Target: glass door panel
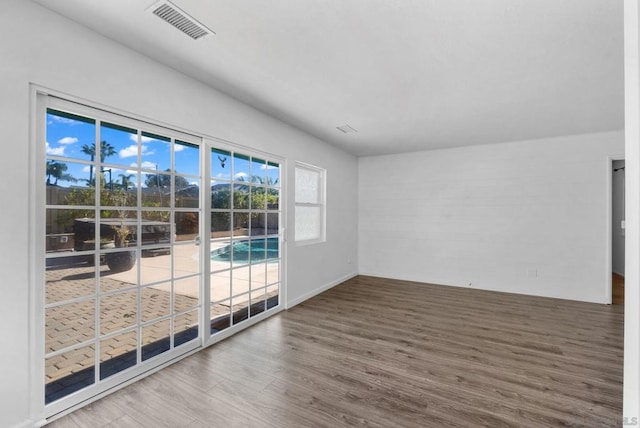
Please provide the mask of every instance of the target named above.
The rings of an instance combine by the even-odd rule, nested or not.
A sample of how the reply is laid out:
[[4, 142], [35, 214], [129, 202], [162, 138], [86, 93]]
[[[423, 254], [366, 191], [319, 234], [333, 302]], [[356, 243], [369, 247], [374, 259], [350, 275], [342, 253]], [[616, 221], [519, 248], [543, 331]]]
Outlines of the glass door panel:
[[200, 232], [201, 212], [201, 145], [196, 141], [189, 142], [181, 135], [178, 140], [172, 131], [148, 133], [147, 126], [123, 117], [121, 123], [113, 116], [86, 108], [70, 105], [70, 109], [46, 109], [46, 133], [43, 144], [45, 176], [40, 177], [44, 186], [45, 249], [44, 318], [45, 404], [51, 404], [87, 387], [96, 386], [147, 361], [152, 365], [155, 357], [172, 353], [175, 348], [198, 339], [202, 271], [196, 239]]
[[[279, 300], [280, 262], [280, 241], [279, 228], [281, 212], [279, 208], [280, 176], [280, 167], [279, 163], [259, 157], [213, 147], [210, 154], [211, 176], [211, 191], [210, 282], [209, 286], [211, 334], [215, 335], [227, 328], [241, 323], [278, 305]], [[271, 306], [268, 302], [267, 292], [271, 293]]]

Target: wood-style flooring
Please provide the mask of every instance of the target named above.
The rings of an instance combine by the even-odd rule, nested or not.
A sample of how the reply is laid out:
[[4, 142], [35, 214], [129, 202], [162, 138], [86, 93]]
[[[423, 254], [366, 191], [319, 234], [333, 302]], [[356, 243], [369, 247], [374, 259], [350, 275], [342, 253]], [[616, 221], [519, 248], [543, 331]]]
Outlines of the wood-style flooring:
[[152, 427], [331, 427], [354, 426], [379, 427], [599, 427], [622, 426], [623, 336], [623, 305], [601, 305], [359, 276], [219, 343], [52, 423], [50, 427]]

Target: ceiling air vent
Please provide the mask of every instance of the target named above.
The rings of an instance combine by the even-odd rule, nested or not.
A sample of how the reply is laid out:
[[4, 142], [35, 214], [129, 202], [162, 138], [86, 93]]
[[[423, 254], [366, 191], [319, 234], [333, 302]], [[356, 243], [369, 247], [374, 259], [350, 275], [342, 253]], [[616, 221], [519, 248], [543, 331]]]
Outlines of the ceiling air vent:
[[197, 40], [209, 34], [216, 34], [205, 26], [170, 2], [165, 0], [157, 3], [150, 7], [149, 9], [154, 14], [165, 21], [195, 40]]
[[336, 127], [336, 128], [344, 133], [353, 133], [358, 132], [356, 129], [347, 124], [340, 126]]

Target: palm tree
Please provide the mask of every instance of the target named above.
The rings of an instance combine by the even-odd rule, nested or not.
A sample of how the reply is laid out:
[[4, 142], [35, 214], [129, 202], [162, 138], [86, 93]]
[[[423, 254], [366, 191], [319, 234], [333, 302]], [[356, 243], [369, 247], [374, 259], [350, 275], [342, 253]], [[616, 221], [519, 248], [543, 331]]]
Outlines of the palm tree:
[[58, 180], [65, 181], [69, 181], [73, 182], [77, 181], [71, 174], [65, 173], [69, 167], [65, 163], [49, 160], [46, 165], [46, 172], [47, 178], [46, 185], [52, 185], [51, 180], [52, 176], [56, 181], [52, 184], [56, 187]]
[[[104, 140], [100, 142], [100, 162], [103, 163], [107, 157], [113, 156], [117, 153], [115, 148], [108, 142]], [[90, 145], [84, 144], [81, 149], [81, 152], [89, 156], [92, 163], [95, 159], [96, 153], [96, 146], [95, 142]], [[90, 165], [90, 176], [87, 182], [91, 185], [91, 183], [95, 183], [93, 176], [93, 165]], [[100, 171], [103, 172], [102, 166]]]
[[131, 180], [132, 177], [134, 177], [134, 174], [121, 174], [117, 175], [121, 178], [121, 185], [122, 189], [127, 190], [131, 187], [132, 187], [134, 183]]
[[[111, 144], [106, 141], [101, 141], [100, 146], [100, 157], [101, 163], [104, 163], [105, 159], [116, 154], [116, 150]], [[95, 150], [95, 144], [94, 146], [94, 152]]]
[[[96, 147], [94, 142], [91, 146], [84, 144], [81, 149], [81, 152], [89, 156], [92, 163], [95, 159]], [[90, 165], [90, 171], [89, 169], [90, 175], [88, 182], [90, 186], [94, 182], [93, 177], [93, 165]]]

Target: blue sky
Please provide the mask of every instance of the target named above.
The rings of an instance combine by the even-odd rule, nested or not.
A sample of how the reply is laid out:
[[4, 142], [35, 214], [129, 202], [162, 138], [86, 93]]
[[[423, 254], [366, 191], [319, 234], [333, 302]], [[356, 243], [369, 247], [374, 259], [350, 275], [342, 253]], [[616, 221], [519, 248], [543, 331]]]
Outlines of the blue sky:
[[[105, 159], [106, 169], [111, 169], [111, 177], [114, 182], [121, 181], [121, 175], [134, 175], [128, 178], [135, 184], [138, 180], [136, 169], [140, 166], [143, 170], [141, 180], [143, 184], [147, 173], [171, 169], [171, 145], [166, 137], [143, 132], [140, 141], [140, 164], [138, 158], [138, 141], [137, 130], [103, 124], [100, 130], [100, 141], [106, 141], [115, 149], [115, 153]], [[49, 112], [47, 116], [46, 155], [70, 158], [64, 162], [68, 165], [67, 172], [77, 179], [89, 180], [89, 165], [72, 162], [74, 160], [90, 161], [90, 156], [82, 152], [83, 145], [91, 146], [95, 142], [96, 124], [58, 115]], [[242, 156], [234, 156], [232, 161], [230, 154], [226, 152], [214, 152], [211, 157], [212, 169], [212, 177], [214, 181], [230, 179], [230, 167], [233, 162], [236, 179], [259, 175], [266, 180], [268, 176], [272, 183], [278, 179], [279, 167], [260, 159], [249, 160]], [[181, 174], [199, 176], [199, 151], [197, 147], [176, 142], [174, 150], [176, 171]], [[59, 181], [60, 186], [83, 185], [87, 182], [70, 183]], [[191, 184], [200, 184], [197, 177], [186, 177]]]

